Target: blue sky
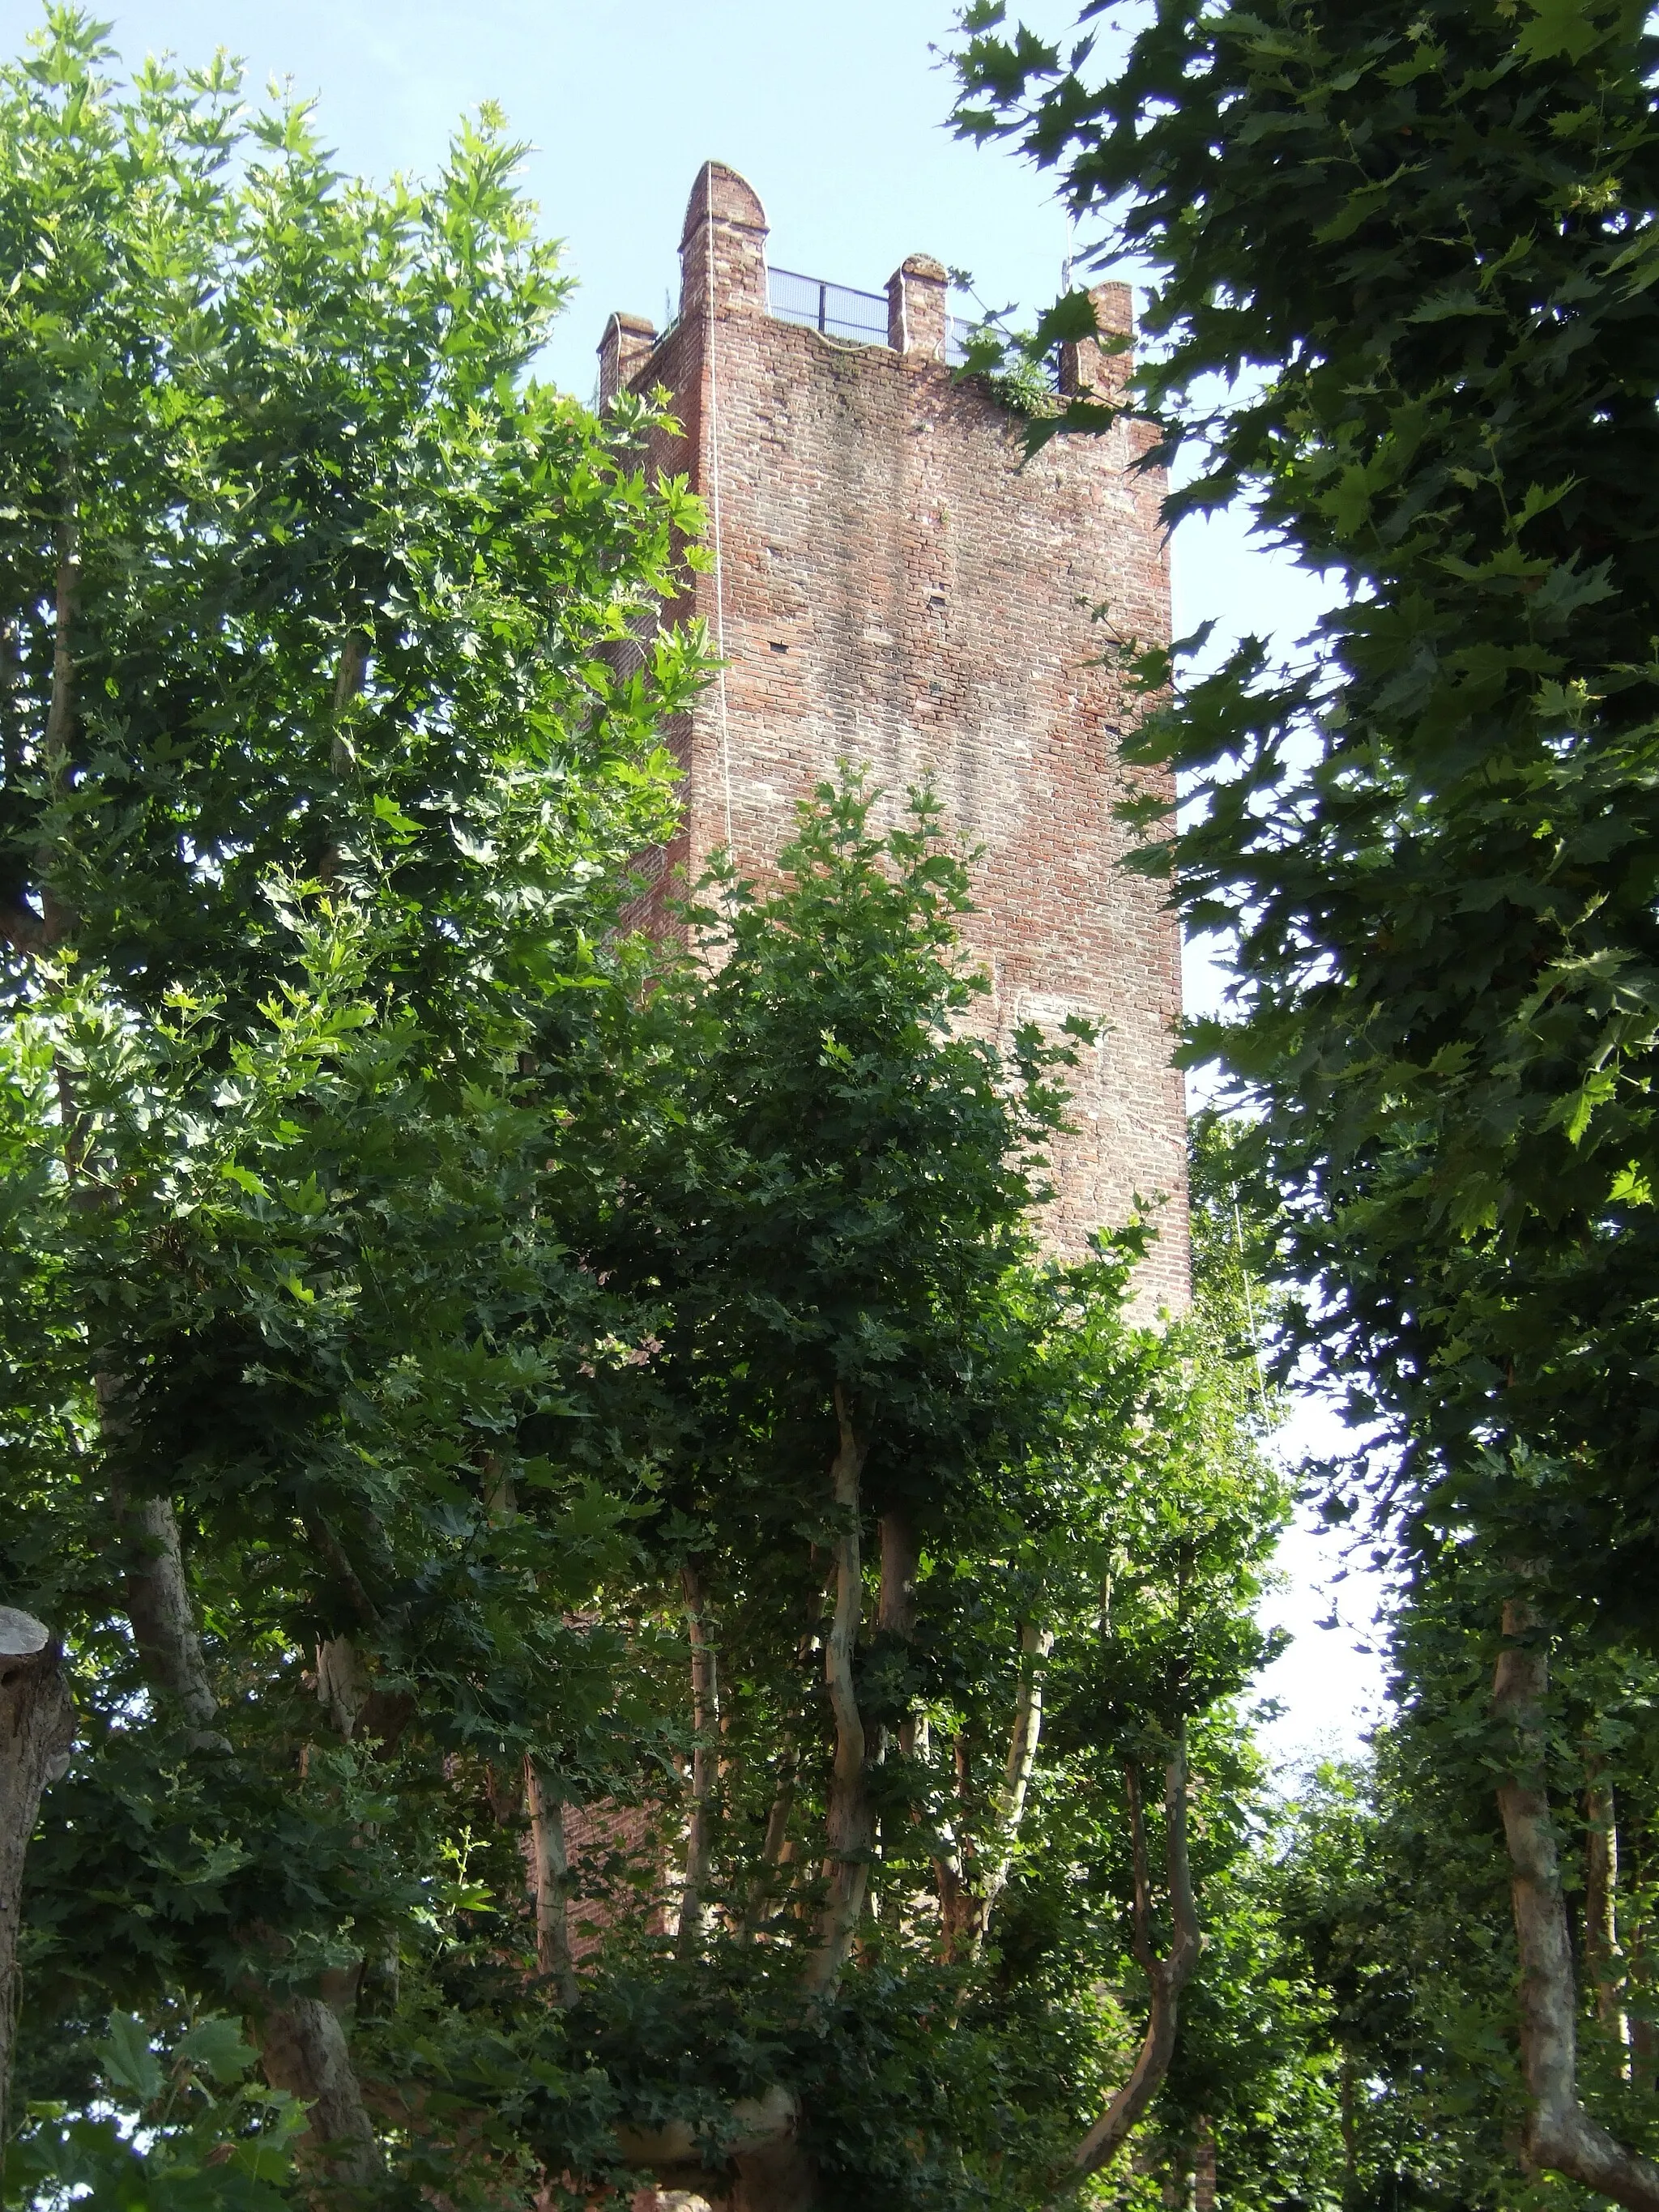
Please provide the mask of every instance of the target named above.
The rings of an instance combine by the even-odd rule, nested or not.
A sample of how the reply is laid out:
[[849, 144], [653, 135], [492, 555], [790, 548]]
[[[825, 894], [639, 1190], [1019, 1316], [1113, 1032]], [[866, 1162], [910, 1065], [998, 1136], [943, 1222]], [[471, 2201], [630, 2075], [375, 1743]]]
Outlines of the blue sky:
[[[876, 291], [907, 254], [922, 250], [973, 274], [984, 301], [1036, 307], [1054, 296], [1066, 247], [1066, 225], [1045, 180], [1004, 150], [958, 143], [945, 126], [952, 82], [936, 50], [950, 40], [952, 0], [137, 0], [106, 3], [118, 49], [128, 62], [164, 49], [198, 62], [222, 45], [246, 60], [254, 89], [274, 76], [318, 98], [319, 126], [345, 167], [378, 178], [435, 167], [459, 115], [489, 98], [501, 104], [515, 134], [530, 143], [527, 180], [580, 286], [550, 349], [548, 373], [585, 398], [592, 386], [593, 350], [609, 312], [623, 308], [663, 319], [665, 298], [678, 295], [677, 243], [685, 200], [698, 165], [713, 155], [744, 173], [768, 208], [775, 264]], [[1267, 1685], [1289, 1709], [1272, 1735], [1279, 1749], [1353, 1739], [1358, 1715], [1376, 1695], [1376, 1664], [1362, 1650], [1372, 1587], [1362, 1576], [1343, 1588], [1343, 1628], [1316, 1627], [1331, 1607], [1323, 1586], [1337, 1561], [1305, 1531], [1286, 1546], [1289, 1586], [1273, 1612], [1298, 1638]], [[1221, 640], [1254, 629], [1289, 647], [1321, 611], [1318, 584], [1250, 544], [1237, 518], [1184, 525], [1174, 545], [1176, 634], [1213, 620]], [[33, 0], [0, 0], [0, 46], [15, 53], [41, 16]], [[1042, 32], [1063, 34], [1074, 11], [1048, 0], [1017, 10]], [[1188, 1000], [1208, 1003], [1218, 988], [1214, 970], [1198, 947], [1188, 959]], [[1317, 1433], [1305, 1414], [1295, 1433]]]

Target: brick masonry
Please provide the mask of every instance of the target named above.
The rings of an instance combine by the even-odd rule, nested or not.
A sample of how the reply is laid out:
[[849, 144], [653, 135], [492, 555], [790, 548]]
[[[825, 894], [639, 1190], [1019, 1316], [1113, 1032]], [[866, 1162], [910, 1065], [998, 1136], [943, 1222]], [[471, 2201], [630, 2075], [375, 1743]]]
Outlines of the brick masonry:
[[[1102, 1030], [1073, 1078], [1075, 1134], [1062, 1145], [1047, 1231], [1059, 1249], [1076, 1251], [1094, 1225], [1122, 1221], [1138, 1194], [1168, 1199], [1141, 1288], [1142, 1306], [1184, 1304], [1188, 1295], [1183, 1092], [1170, 1057], [1180, 992], [1178, 929], [1158, 886], [1119, 867], [1127, 840], [1111, 810], [1127, 788], [1117, 742], [1132, 708], [1109, 657], [1112, 635], [1168, 640], [1169, 580], [1157, 475], [1130, 471], [1142, 431], [1125, 421], [1103, 435], [1057, 439], [1026, 465], [1019, 423], [978, 380], [957, 381], [945, 362], [946, 272], [913, 255], [889, 283], [889, 344], [845, 343], [768, 313], [766, 219], [757, 196], [737, 173], [711, 161], [696, 179], [683, 229], [681, 313], [661, 337], [641, 318], [613, 315], [600, 347], [600, 392], [666, 386], [684, 435], [659, 438], [653, 465], [686, 477], [718, 514], [718, 565], [674, 612], [702, 614], [724, 652], [726, 673], [674, 738], [687, 776], [683, 835], [648, 864], [660, 884], [681, 867], [693, 873], [728, 839], [744, 872], [763, 875], [791, 830], [794, 804], [842, 759], [869, 765], [893, 814], [908, 786], [931, 777], [955, 833], [982, 848], [966, 934], [994, 985], [984, 1024], [1001, 1038], [1024, 1020], [1052, 1028], [1076, 1012]], [[1067, 349], [1062, 379], [1074, 388], [1108, 388], [1124, 362], [1091, 343]], [[1094, 295], [1103, 329], [1128, 331], [1127, 288], [1104, 285]]]

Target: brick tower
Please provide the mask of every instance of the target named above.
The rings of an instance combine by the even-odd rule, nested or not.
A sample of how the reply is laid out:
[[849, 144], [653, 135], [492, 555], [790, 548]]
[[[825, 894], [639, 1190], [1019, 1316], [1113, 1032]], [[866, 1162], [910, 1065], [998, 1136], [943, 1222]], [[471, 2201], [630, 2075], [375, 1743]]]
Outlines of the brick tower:
[[[965, 933], [994, 986], [982, 1019], [997, 1034], [1081, 1012], [1102, 1030], [1073, 1077], [1076, 1133], [1060, 1148], [1048, 1237], [1073, 1251], [1096, 1224], [1121, 1222], [1137, 1194], [1168, 1197], [1142, 1300], [1181, 1306], [1188, 1296], [1183, 1087], [1169, 1060], [1179, 997], [1179, 934], [1158, 886], [1117, 866], [1127, 841], [1111, 811], [1125, 788], [1116, 740], [1130, 708], [1093, 611], [1146, 643], [1169, 638], [1169, 583], [1156, 478], [1130, 472], [1139, 431], [1122, 422], [1106, 435], [1057, 440], [1024, 465], [1020, 424], [978, 380], [956, 381], [945, 270], [924, 255], [908, 258], [879, 297], [769, 269], [764, 210], [740, 175], [713, 161], [696, 178], [681, 237], [681, 310], [666, 332], [633, 315], [612, 315], [600, 346], [600, 395], [666, 386], [684, 435], [659, 442], [652, 463], [688, 478], [708, 505], [714, 562], [677, 612], [702, 614], [726, 666], [673, 739], [686, 775], [682, 836], [650, 867], [698, 872], [715, 848], [728, 842], [744, 873], [763, 873], [792, 829], [793, 804], [844, 759], [868, 765], [894, 811], [908, 786], [931, 776], [953, 832], [982, 848]], [[1082, 390], [1121, 377], [1123, 359], [1086, 343], [1066, 349], [1062, 381]], [[1127, 288], [1105, 285], [1094, 295], [1103, 328], [1128, 330]]]

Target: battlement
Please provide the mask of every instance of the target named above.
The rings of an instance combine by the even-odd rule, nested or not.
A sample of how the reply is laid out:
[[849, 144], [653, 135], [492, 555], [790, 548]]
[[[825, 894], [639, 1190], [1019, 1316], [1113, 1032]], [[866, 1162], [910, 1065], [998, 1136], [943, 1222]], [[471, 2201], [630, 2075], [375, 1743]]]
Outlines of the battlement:
[[[1144, 1286], [1147, 1303], [1185, 1304], [1185, 1100], [1170, 1056], [1179, 1004], [1179, 933], [1158, 886], [1120, 867], [1127, 838], [1113, 811], [1131, 789], [1119, 742], [1134, 712], [1115, 645], [1168, 641], [1169, 589], [1158, 477], [1141, 466], [1151, 434], [1126, 416], [1104, 434], [1056, 440], [1027, 462], [1023, 426], [980, 380], [957, 376], [962, 331], [950, 313], [948, 271], [927, 254], [908, 256], [878, 295], [771, 268], [761, 199], [735, 171], [710, 161], [698, 173], [682, 228], [680, 311], [665, 331], [627, 313], [611, 317], [599, 345], [600, 393], [666, 387], [682, 434], [657, 439], [651, 465], [685, 476], [708, 504], [714, 563], [673, 613], [703, 617], [725, 665], [720, 678], [672, 737], [687, 775], [682, 835], [647, 865], [660, 884], [677, 867], [694, 875], [726, 844], [746, 873], [763, 875], [792, 830], [793, 805], [844, 760], [867, 765], [896, 812], [908, 787], [931, 780], [957, 835], [981, 849], [966, 935], [993, 983], [985, 1023], [1004, 1042], [1022, 1022], [1053, 1028], [1080, 1013], [1101, 1031], [1074, 1076], [1076, 1133], [1062, 1146], [1048, 1232], [1060, 1249], [1078, 1250], [1093, 1227], [1122, 1220], [1137, 1198], [1169, 1200]], [[1085, 340], [1064, 349], [1062, 386], [1110, 396], [1127, 372], [1124, 351]], [[1128, 288], [1103, 284], [1092, 294], [1102, 335], [1132, 331]]]

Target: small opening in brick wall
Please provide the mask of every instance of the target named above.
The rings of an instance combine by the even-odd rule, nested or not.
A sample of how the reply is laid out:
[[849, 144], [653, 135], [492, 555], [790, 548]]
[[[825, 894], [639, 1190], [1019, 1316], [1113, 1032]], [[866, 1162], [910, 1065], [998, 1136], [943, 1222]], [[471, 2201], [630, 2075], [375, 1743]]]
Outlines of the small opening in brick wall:
[[786, 642], [776, 641], [769, 641], [770, 650], [776, 653], [787, 653], [789, 649], [788, 646]]

